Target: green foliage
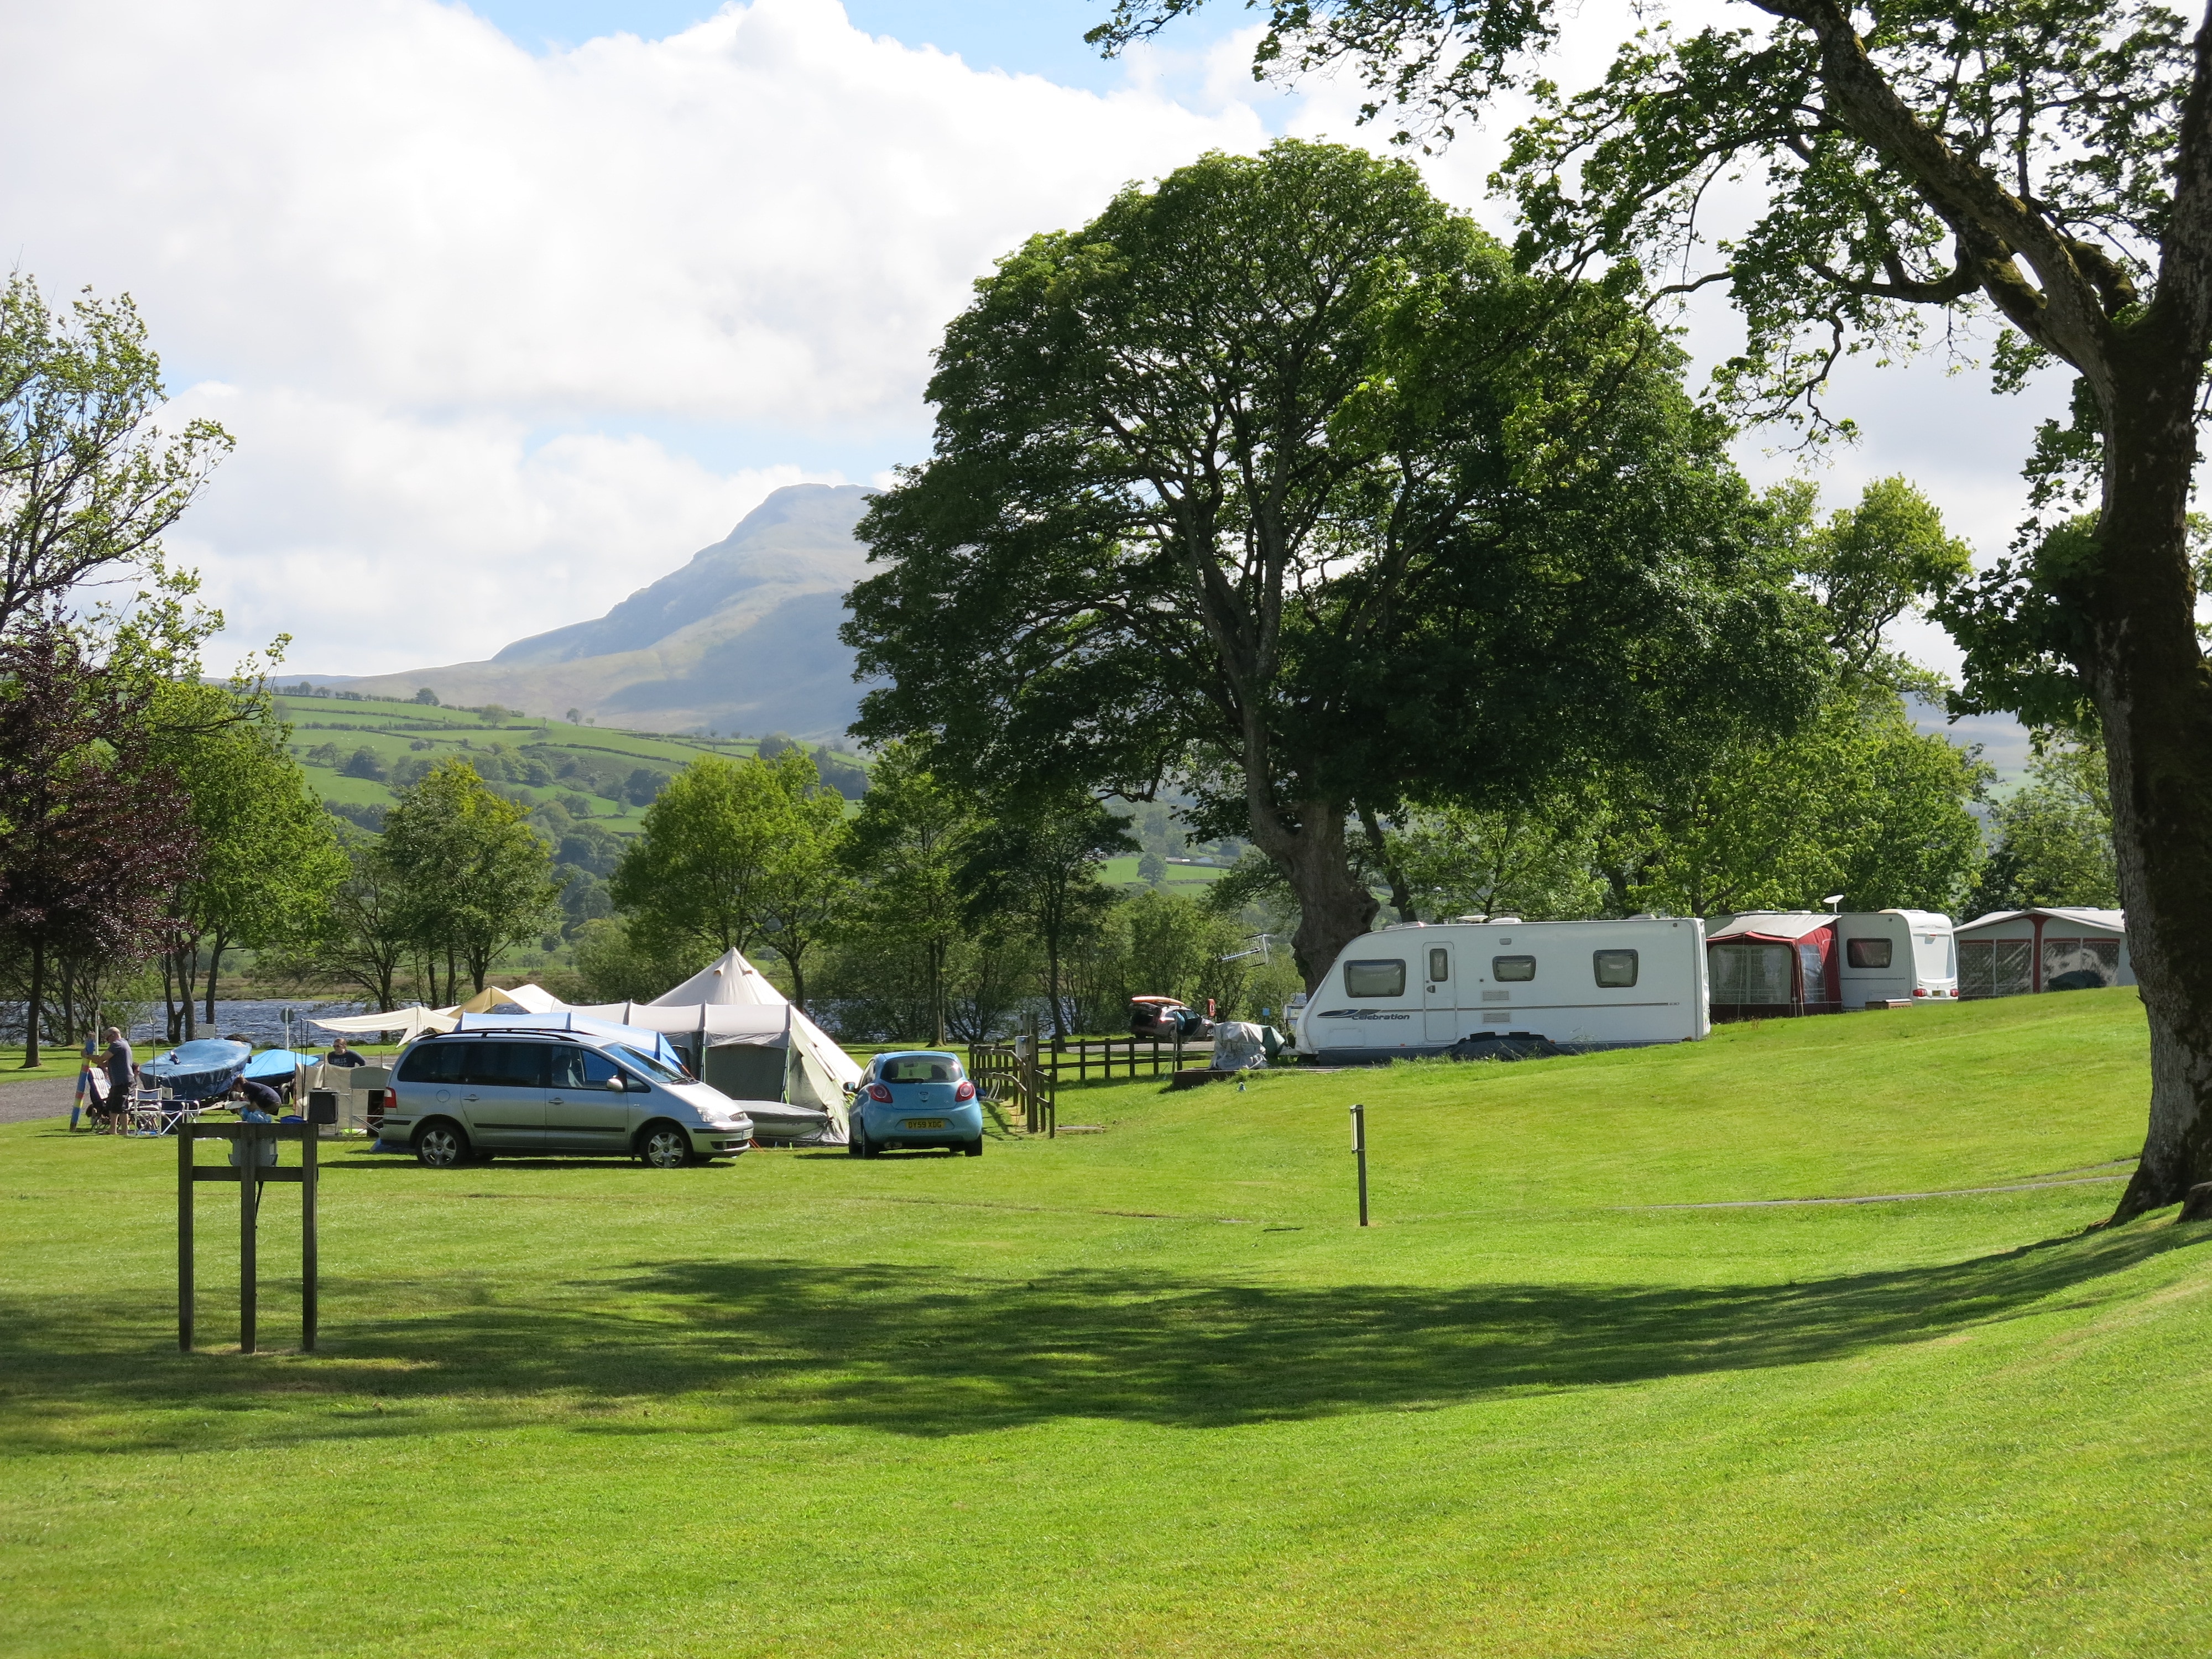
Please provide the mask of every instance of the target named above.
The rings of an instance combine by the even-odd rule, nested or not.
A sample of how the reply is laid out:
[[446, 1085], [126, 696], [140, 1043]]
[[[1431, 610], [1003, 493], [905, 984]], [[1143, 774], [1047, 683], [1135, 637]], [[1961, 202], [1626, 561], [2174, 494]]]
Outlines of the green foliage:
[[283, 951], [303, 945], [349, 872], [335, 828], [286, 745], [289, 733], [267, 696], [251, 686], [216, 687], [184, 681], [166, 687], [159, 708], [162, 751], [185, 786], [200, 852], [175, 900], [180, 940], [173, 954], [190, 1001], [189, 971], [206, 948], [209, 1005], [225, 951], [234, 945]]
[[1555, 794], [1530, 807], [1481, 811], [1455, 806], [1415, 813], [1386, 835], [1389, 856], [1402, 878], [1417, 912], [1401, 920], [1447, 920], [1457, 915], [1515, 915], [1528, 920], [1571, 919], [1602, 914], [1610, 896], [1596, 868], [1606, 809], [1594, 798]]
[[844, 833], [842, 798], [823, 786], [805, 750], [793, 747], [771, 759], [703, 757], [667, 781], [646, 812], [642, 832], [623, 854], [608, 885], [614, 903], [628, 914], [639, 945], [659, 961], [749, 948], [757, 940], [782, 957], [795, 981], [795, 999], [804, 1007], [806, 957], [820, 943], [844, 885], [838, 849]]
[[1846, 674], [1865, 678], [1887, 666], [1894, 678], [1895, 664], [1882, 654], [1883, 634], [1900, 616], [1948, 592], [1972, 573], [1971, 550], [1964, 542], [1948, 533], [1937, 510], [1918, 489], [1900, 476], [1868, 483], [1856, 507], [1841, 509], [1805, 537], [1800, 563], [1829, 618], [1830, 644]]
[[1914, 732], [1896, 693], [1868, 689], [1832, 694], [1814, 721], [1792, 738], [1729, 745], [1701, 775], [1675, 781], [1669, 793], [1628, 799], [1608, 828], [1600, 855], [1620, 908], [1700, 915], [1719, 911], [1812, 908], [1826, 895], [1842, 890], [1849, 908], [1918, 908], [1948, 911], [1959, 903], [1979, 860], [1980, 835], [1968, 806], [1986, 784], [1990, 769], [1946, 739]]
[[620, 917], [587, 919], [578, 927], [574, 939], [573, 962], [578, 981], [573, 1000], [586, 1003], [653, 1000], [697, 971], [699, 964], [691, 955], [674, 955], [645, 943]]
[[[537, 937], [553, 917], [558, 893], [545, 841], [528, 825], [525, 809], [493, 793], [471, 768], [457, 759], [437, 763], [420, 781], [404, 790], [385, 821], [381, 853], [403, 883], [408, 933], [427, 955], [465, 965], [476, 990], [482, 991], [492, 963], [505, 948]], [[449, 967], [447, 994], [457, 994]]]
[[1118, 819], [1087, 795], [1031, 798], [980, 827], [968, 846], [959, 875], [970, 923], [1002, 935], [1013, 925], [1034, 933], [1043, 957], [1042, 994], [1052, 1032], [1065, 1036], [1069, 1007], [1062, 968], [1070, 950], [1097, 933], [1113, 896], [1098, 878], [1098, 860], [1126, 851], [1134, 843]]
[[933, 754], [925, 744], [894, 742], [884, 747], [873, 769], [872, 786], [851, 825], [842, 855], [855, 886], [842, 942], [847, 953], [871, 955], [882, 963], [901, 963], [919, 990], [922, 1029], [939, 1045], [947, 1039], [956, 951], [980, 949], [980, 984], [985, 989], [1008, 980], [1003, 940], [988, 945], [970, 938], [967, 898], [960, 879], [981, 825], [973, 799], [933, 770]]
[[0, 291], [0, 635], [36, 614], [57, 614], [71, 607], [80, 584], [137, 579], [157, 582], [162, 574], [161, 538], [180, 517], [232, 442], [219, 425], [204, 419], [191, 420], [172, 437], [152, 422], [166, 400], [160, 366], [132, 300], [80, 297], [64, 315], [48, 307], [33, 279], [16, 271]]
[[[1681, 394], [1679, 354], [1610, 286], [1530, 279], [1474, 224], [1437, 203], [1411, 167], [1339, 148], [1283, 141], [1256, 159], [1211, 155], [1146, 189], [1130, 188], [1081, 231], [1037, 236], [1002, 262], [948, 331], [928, 395], [939, 409], [933, 457], [876, 500], [860, 530], [884, 569], [855, 589], [845, 637], [889, 684], [867, 694], [859, 729], [874, 737], [929, 733], [948, 774], [999, 792], [1066, 786], [1148, 797], [1170, 775], [1190, 780], [1205, 831], [1246, 830], [1299, 884], [1308, 971], [1374, 914], [1341, 846], [1345, 810], [1443, 795], [1507, 795], [1627, 753], [1692, 753], [1732, 723], [1790, 724], [1816, 645], [1788, 580], [1778, 527], [1725, 461], [1725, 431]], [[991, 640], [987, 653], [946, 653], [946, 638]]]
[[2031, 781], [1991, 809], [1991, 829], [1996, 843], [1978, 883], [1972, 907], [1976, 914], [2039, 906], [2119, 907], [2106, 757], [2100, 741], [2055, 737], [2048, 740], [2031, 766]]

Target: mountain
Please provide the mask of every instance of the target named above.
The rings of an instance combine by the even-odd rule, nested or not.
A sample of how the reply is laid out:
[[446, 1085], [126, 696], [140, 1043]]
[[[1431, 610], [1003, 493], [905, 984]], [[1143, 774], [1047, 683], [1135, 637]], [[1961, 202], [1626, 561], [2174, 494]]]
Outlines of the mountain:
[[514, 641], [487, 660], [360, 678], [308, 676], [317, 683], [404, 697], [427, 685], [447, 704], [499, 703], [535, 713], [561, 714], [572, 707], [611, 724], [647, 731], [781, 732], [818, 739], [840, 735], [853, 718], [861, 688], [853, 679], [853, 653], [836, 639], [844, 594], [866, 571], [866, 550], [852, 534], [872, 492], [860, 486], [802, 484], [777, 489], [720, 542], [699, 551], [682, 568], [636, 592], [602, 617]]

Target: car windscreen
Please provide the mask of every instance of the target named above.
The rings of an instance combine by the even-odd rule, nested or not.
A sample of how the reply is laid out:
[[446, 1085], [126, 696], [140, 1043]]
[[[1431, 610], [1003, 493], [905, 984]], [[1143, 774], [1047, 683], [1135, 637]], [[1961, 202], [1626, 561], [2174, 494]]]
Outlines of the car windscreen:
[[617, 1045], [614, 1051], [624, 1063], [633, 1065], [653, 1080], [665, 1084], [679, 1084], [691, 1080], [683, 1073], [671, 1067], [660, 1060], [629, 1045]]
[[882, 1080], [891, 1083], [957, 1083], [963, 1079], [962, 1067], [957, 1059], [948, 1055], [913, 1055], [888, 1060], [882, 1063], [878, 1074]]

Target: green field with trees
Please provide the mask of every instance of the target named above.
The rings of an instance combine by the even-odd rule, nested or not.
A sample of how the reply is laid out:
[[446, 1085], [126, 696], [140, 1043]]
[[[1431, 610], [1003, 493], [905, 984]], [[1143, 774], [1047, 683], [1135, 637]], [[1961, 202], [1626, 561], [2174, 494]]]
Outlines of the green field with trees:
[[[1724, 1029], [1704, 1043], [1512, 1066], [1425, 1063], [1170, 1095], [1151, 1082], [1070, 1087], [1061, 1113], [1098, 1133], [993, 1138], [982, 1160], [762, 1152], [703, 1170], [516, 1160], [449, 1173], [333, 1148], [322, 1181], [322, 1338], [314, 1356], [284, 1352], [297, 1208], [275, 1188], [263, 1217], [262, 1353], [235, 1354], [231, 1204], [202, 1196], [200, 1352], [175, 1352], [171, 1146], [67, 1134], [55, 1123], [0, 1127], [0, 1248], [11, 1263], [0, 1343], [0, 1579], [12, 1652], [878, 1654], [2173, 1655], [2212, 1641], [2200, 1566], [2212, 1524], [2196, 1491], [2212, 1306], [2204, 1226], [2160, 1215], [2098, 1231], [2129, 1169], [2147, 1081], [2141, 1004], [2119, 990]], [[1368, 1106], [1376, 1226], [1354, 1225], [1346, 1106]], [[100, 1293], [84, 1285], [84, 1216], [100, 1216]]]

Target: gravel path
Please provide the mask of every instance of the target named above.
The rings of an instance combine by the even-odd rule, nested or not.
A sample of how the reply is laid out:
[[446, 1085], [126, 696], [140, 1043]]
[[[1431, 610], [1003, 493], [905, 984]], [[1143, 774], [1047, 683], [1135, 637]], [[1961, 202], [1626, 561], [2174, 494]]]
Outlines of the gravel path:
[[75, 1096], [76, 1080], [74, 1075], [11, 1084], [0, 1082], [0, 1124], [68, 1115]]

